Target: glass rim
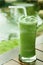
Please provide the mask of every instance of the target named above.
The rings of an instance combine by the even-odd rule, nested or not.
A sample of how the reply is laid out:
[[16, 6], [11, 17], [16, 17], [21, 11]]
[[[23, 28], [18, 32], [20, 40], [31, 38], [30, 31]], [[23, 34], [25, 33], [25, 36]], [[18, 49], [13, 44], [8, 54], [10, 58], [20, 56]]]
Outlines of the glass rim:
[[[19, 18], [19, 23], [33, 24], [33, 23], [37, 23], [37, 18], [35, 16], [24, 16], [23, 14], [22, 16]], [[26, 22], [26, 19], [28, 19], [28, 22]], [[34, 19], [34, 20], [33, 19]], [[33, 20], [33, 21], [32, 20]], [[23, 21], [23, 22], [22, 22]], [[30, 21], [30, 22], [29, 21]], [[32, 22], [31, 22], [32, 21]]]

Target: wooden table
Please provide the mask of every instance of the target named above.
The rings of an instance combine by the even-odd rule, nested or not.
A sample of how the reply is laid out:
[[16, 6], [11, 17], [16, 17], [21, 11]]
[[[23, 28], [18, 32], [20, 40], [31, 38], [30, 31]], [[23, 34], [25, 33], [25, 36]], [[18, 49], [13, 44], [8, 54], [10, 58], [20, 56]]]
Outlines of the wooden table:
[[[23, 63], [18, 60], [18, 52], [19, 54], [18, 49], [17, 47], [16, 51], [17, 53], [15, 57], [4, 64], [2, 65], [43, 65], [43, 44], [42, 42], [41, 44], [39, 39], [37, 43], [36, 41], [36, 50], [37, 60], [35, 62], [29, 63]], [[14, 52], [15, 52], [15, 51], [14, 50]]]

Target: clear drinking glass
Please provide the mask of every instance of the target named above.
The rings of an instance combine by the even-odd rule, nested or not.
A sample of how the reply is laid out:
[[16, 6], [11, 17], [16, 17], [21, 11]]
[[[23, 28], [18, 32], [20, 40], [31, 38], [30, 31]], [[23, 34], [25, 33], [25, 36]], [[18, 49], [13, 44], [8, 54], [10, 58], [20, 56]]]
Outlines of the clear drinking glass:
[[28, 16], [26, 17], [22, 17], [20, 20], [19, 25], [20, 37], [20, 41], [19, 45], [20, 49], [19, 47], [20, 51], [19, 56], [19, 60], [21, 60], [23, 62], [32, 62], [36, 60], [36, 55], [35, 48], [35, 44], [36, 34], [37, 26], [37, 22], [36, 17], [32, 16]]

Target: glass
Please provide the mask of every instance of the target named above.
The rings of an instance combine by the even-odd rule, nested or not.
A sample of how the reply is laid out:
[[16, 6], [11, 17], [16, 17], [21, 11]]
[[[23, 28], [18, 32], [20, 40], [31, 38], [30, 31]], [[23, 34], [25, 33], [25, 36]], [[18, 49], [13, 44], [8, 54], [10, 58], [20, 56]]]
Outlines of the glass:
[[32, 16], [27, 17], [21, 18], [21, 19], [19, 23], [20, 35], [20, 52], [19, 59], [23, 62], [32, 62], [36, 60], [35, 45], [36, 34], [37, 26], [37, 22], [36, 17]]

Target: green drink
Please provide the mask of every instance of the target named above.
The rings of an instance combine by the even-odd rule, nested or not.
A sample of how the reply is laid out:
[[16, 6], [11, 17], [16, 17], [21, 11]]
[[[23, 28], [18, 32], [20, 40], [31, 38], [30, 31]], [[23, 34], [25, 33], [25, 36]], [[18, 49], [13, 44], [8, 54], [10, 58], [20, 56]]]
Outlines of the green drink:
[[35, 48], [35, 44], [36, 34], [37, 25], [36, 18], [33, 16], [29, 16], [31, 17], [26, 17], [22, 19], [21, 20], [19, 24], [20, 32], [20, 60], [24, 62], [31, 62], [35, 60], [36, 60]]

